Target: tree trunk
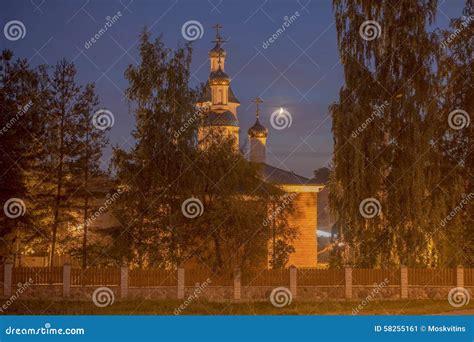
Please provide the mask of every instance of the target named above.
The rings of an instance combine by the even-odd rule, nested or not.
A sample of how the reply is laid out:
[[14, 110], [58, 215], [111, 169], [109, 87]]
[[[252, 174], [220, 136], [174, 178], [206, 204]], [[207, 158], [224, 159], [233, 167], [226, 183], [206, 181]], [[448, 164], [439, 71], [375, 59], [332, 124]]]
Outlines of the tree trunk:
[[222, 259], [221, 248], [218, 234], [214, 233], [213, 234], [213, 238], [215, 247], [216, 255], [216, 259], [218, 266], [218, 267], [220, 271], [223, 267], [223, 263]]
[[89, 194], [88, 190], [89, 168], [89, 124], [87, 125], [86, 142], [85, 168], [84, 187], [85, 193], [84, 208], [83, 241], [82, 269], [86, 269], [87, 265], [87, 243], [88, 221], [87, 223], [88, 217], [88, 206]]
[[86, 269], [87, 265], [87, 240], [88, 224], [87, 219], [88, 221], [88, 195], [86, 194], [84, 206], [84, 219], [83, 246], [82, 265], [82, 269]]
[[57, 234], [57, 230], [59, 222], [59, 213], [61, 194], [62, 188], [63, 166], [64, 150], [63, 152], [64, 140], [64, 125], [65, 115], [63, 111], [62, 115], [60, 129], [60, 138], [59, 159], [59, 163], [57, 173], [57, 190], [55, 202], [54, 219], [53, 223], [52, 240], [50, 254], [50, 268], [54, 267], [53, 266], [53, 262], [56, 244]]
[[276, 206], [274, 201], [273, 204], [273, 209], [272, 216], [273, 214], [272, 223], [272, 265], [273, 263], [272, 268], [275, 269], [276, 269], [276, 248], [275, 250], [276, 242], [276, 227], [275, 216], [274, 214], [276, 209], [275, 206]]

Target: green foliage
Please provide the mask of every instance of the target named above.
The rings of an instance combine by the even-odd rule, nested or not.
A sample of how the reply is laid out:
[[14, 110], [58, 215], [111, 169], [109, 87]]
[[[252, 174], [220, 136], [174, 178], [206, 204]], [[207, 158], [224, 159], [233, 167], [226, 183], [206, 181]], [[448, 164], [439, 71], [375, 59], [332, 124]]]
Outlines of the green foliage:
[[464, 200], [466, 204], [458, 214], [439, 233], [438, 237], [443, 243], [444, 260], [453, 264], [457, 263], [472, 267], [474, 266], [474, 200], [469, 196], [474, 196], [474, 126], [472, 122], [474, 109], [474, 90], [472, 86], [474, 79], [474, 6], [472, 0], [467, 0], [462, 17], [452, 19], [449, 29], [440, 33], [439, 68], [438, 72], [440, 91], [443, 95], [441, 107], [443, 121], [453, 109], [463, 109], [468, 113], [471, 121], [470, 125], [459, 130], [437, 131], [437, 141], [436, 145], [439, 151], [439, 163], [446, 176], [440, 186], [445, 194], [451, 195], [450, 210], [456, 210]]
[[[471, 98], [472, 88], [465, 83], [456, 85], [456, 94], [444, 91], [446, 86], [456, 84], [452, 73], [443, 79], [439, 74], [444, 74], [451, 68], [445, 60], [446, 51], [440, 51], [440, 40], [437, 34], [427, 32], [426, 27], [434, 22], [437, 2], [433, 0], [417, 1], [402, 1], [395, 6], [389, 2], [355, 1], [351, 2], [335, 0], [334, 5], [340, 53], [345, 75], [345, 86], [341, 89], [339, 101], [331, 106], [335, 146], [334, 165], [330, 179], [330, 203], [337, 222], [339, 243], [333, 254], [333, 264], [346, 263], [368, 267], [377, 266], [387, 267], [402, 264], [416, 266], [454, 265], [465, 261], [465, 257], [456, 252], [463, 244], [463, 230], [470, 227], [462, 222], [464, 214], [455, 217], [446, 227], [442, 226], [443, 219], [462, 201], [462, 194], [471, 192], [466, 183], [467, 170], [458, 164], [465, 165], [459, 152], [466, 153], [463, 137], [469, 130], [457, 133], [448, 126], [448, 113], [459, 107], [472, 112], [472, 103], [450, 103], [449, 98]], [[359, 211], [359, 204], [366, 198], [375, 198], [381, 203], [381, 212], [373, 218], [365, 218]], [[378, 37], [372, 40], [364, 40], [359, 29], [366, 19], [377, 21], [381, 29]], [[472, 69], [472, 52], [463, 63]], [[454, 66], [463, 60], [452, 53]], [[458, 37], [461, 45], [466, 47], [466, 37]]]
[[15, 254], [24, 247], [20, 244], [22, 239], [33, 240], [37, 237], [39, 233], [29, 228], [33, 219], [31, 211], [26, 210], [24, 215], [13, 219], [6, 216], [3, 207], [5, 202], [13, 198], [20, 198], [25, 204], [28, 192], [27, 188], [25, 171], [30, 163], [30, 158], [35, 156], [36, 138], [42, 134], [41, 120], [35, 124], [30, 118], [37, 118], [41, 107], [39, 99], [36, 95], [41, 93], [38, 77], [30, 68], [25, 59], [13, 61], [13, 52], [6, 50], [0, 55], [0, 107], [2, 112], [0, 116], [0, 203], [2, 208], [0, 218], [0, 256]]
[[2, 172], [0, 197], [2, 204], [11, 197], [20, 198], [25, 204], [25, 215], [18, 218], [1, 217], [1, 237], [7, 249], [1, 252], [2, 256], [33, 253], [45, 255], [48, 250], [51, 256], [68, 252], [74, 248], [74, 238], [71, 234], [82, 199], [89, 193], [85, 172], [91, 177], [99, 175], [99, 159], [106, 142], [103, 133], [92, 127], [92, 111], [98, 102], [93, 85], [79, 86], [75, 80], [76, 70], [73, 63], [62, 60], [52, 68], [42, 65], [33, 69], [23, 60], [12, 62], [12, 54], [5, 50], [2, 56], [1, 95], [0, 101], [5, 114], [0, 117], [0, 126], [9, 128], [2, 135], [2, 155], [0, 166]]
[[[234, 150], [235, 143], [232, 139], [217, 132], [212, 133], [202, 142], [197, 142], [197, 133], [204, 113], [195, 106], [202, 88], [194, 89], [189, 87], [191, 48], [188, 44], [173, 51], [165, 47], [160, 37], [151, 43], [148, 31], [144, 31], [140, 38], [140, 50], [141, 62], [136, 66], [130, 66], [125, 74], [129, 82], [127, 97], [136, 119], [136, 128], [134, 134], [136, 144], [130, 153], [115, 147], [113, 165], [119, 183], [125, 190], [114, 208], [114, 214], [121, 224], [107, 232], [110, 238], [120, 244], [120, 248], [110, 246], [121, 262], [129, 262], [139, 267], [152, 266], [172, 267], [196, 262], [205, 264], [217, 271], [232, 271], [235, 266], [266, 264], [269, 230], [263, 225], [270, 197], [277, 191], [259, 181], [257, 166], [248, 162]], [[192, 219], [183, 215], [182, 204], [192, 197], [202, 204], [202, 214]], [[281, 237], [291, 236], [281, 229]]]

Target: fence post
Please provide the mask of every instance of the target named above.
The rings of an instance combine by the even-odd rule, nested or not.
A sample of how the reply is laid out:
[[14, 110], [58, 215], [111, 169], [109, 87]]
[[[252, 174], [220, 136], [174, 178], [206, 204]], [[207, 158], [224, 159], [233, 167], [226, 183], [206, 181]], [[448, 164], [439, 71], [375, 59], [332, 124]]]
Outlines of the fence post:
[[347, 267], [345, 269], [345, 298], [348, 299], [352, 299], [352, 269], [353, 268]]
[[292, 295], [293, 299], [296, 299], [297, 293], [297, 268], [293, 265], [289, 267], [290, 277], [290, 291]]
[[128, 265], [122, 265], [120, 269], [120, 299], [124, 299], [127, 298], [128, 294]]
[[179, 267], [177, 271], [177, 298], [180, 299], [184, 299], [185, 291], [185, 269], [180, 267]]
[[71, 266], [69, 263], [65, 263], [63, 266], [63, 297], [69, 297], [70, 293], [71, 277]]
[[458, 265], [456, 269], [456, 287], [464, 287], [464, 269], [462, 265]]
[[407, 299], [408, 297], [408, 269], [406, 266], [402, 265], [400, 269], [400, 298], [403, 299]]
[[4, 267], [4, 295], [8, 297], [11, 296], [12, 275], [13, 268], [13, 264], [10, 258], [5, 262]]
[[234, 280], [233, 295], [234, 301], [239, 301], [241, 298], [241, 272], [240, 268], [236, 268], [234, 271]]

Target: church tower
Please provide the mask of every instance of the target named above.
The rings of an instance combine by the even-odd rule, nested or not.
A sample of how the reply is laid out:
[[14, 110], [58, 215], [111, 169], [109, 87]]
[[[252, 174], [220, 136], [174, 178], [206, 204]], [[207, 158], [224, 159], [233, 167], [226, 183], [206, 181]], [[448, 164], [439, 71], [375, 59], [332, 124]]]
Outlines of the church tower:
[[258, 96], [254, 101], [256, 104], [256, 121], [254, 125], [248, 130], [249, 146], [250, 149], [249, 154], [249, 158], [251, 162], [260, 163], [266, 163], [266, 142], [268, 134], [267, 128], [260, 124], [259, 120], [260, 110], [259, 105], [263, 102]]
[[216, 33], [215, 46], [209, 51], [210, 65], [210, 74], [206, 84], [203, 96], [198, 104], [199, 107], [209, 108], [204, 118], [202, 126], [199, 130], [198, 137], [199, 140], [205, 147], [207, 138], [211, 137], [215, 134], [221, 134], [232, 137], [235, 143], [234, 148], [237, 153], [239, 149], [239, 123], [237, 117], [237, 107], [241, 105], [233, 93], [230, 85], [231, 81], [230, 77], [225, 73], [224, 68], [226, 56], [226, 52], [221, 45], [225, 42], [219, 32], [221, 25], [217, 24], [213, 27], [216, 28]]

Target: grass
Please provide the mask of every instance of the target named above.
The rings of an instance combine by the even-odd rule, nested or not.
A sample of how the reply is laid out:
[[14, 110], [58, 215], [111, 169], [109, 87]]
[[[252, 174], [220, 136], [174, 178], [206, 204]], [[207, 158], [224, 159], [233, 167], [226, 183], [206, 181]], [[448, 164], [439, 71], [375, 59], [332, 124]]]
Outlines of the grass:
[[[16, 300], [2, 314], [7, 315], [173, 315], [176, 309], [183, 305], [183, 301], [172, 300], [162, 301], [148, 300], [116, 301], [110, 306], [102, 308], [97, 307], [90, 301], [66, 301], [44, 300]], [[181, 310], [181, 315], [351, 315], [353, 310], [358, 307], [361, 301], [319, 302], [294, 302], [290, 305], [282, 308], [273, 307], [269, 302], [239, 303], [222, 303], [195, 301]], [[452, 311], [467, 310], [472, 314], [474, 307], [474, 302], [461, 308], [454, 308], [445, 300], [398, 300], [396, 301], [372, 301], [358, 311], [358, 315], [418, 315], [448, 313]]]

